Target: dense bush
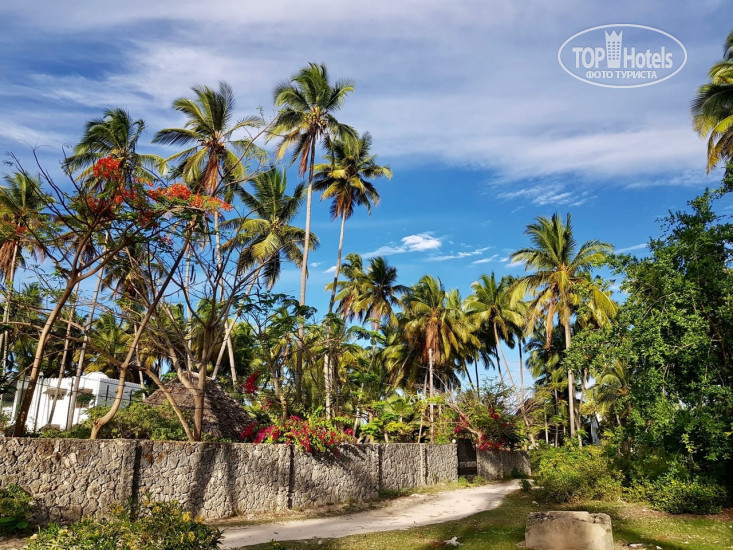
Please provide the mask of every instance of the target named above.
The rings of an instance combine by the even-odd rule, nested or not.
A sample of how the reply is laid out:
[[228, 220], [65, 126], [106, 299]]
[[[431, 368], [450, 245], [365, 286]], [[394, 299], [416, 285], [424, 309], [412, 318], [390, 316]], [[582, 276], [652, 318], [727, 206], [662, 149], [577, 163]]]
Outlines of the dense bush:
[[42, 530], [31, 538], [28, 550], [46, 550], [66, 548], [72, 548], [80, 550], [205, 550], [218, 548], [222, 534], [218, 529], [207, 526], [199, 519], [186, 512], [175, 502], [163, 502], [145, 501], [137, 512], [140, 519], [132, 520], [132, 507], [117, 505], [111, 511], [111, 519], [105, 520], [86, 518], [66, 528], [53, 524]]
[[11, 535], [17, 532], [22, 531], [29, 526], [28, 517], [31, 510], [32, 497], [16, 485], [11, 484], [6, 487], [0, 488], [0, 535]]
[[698, 477], [679, 477], [672, 474], [668, 474], [654, 481], [640, 480], [634, 483], [629, 487], [624, 489], [624, 495], [628, 500], [648, 502], [657, 509], [674, 514], [690, 513], [699, 514], [717, 514], [721, 511], [726, 499], [725, 491], [711, 481]]
[[[112, 420], [102, 428], [99, 434], [99, 438], [110, 439], [118, 438], [187, 441], [188, 439], [181, 425], [172, 408], [168, 403], [158, 406], [153, 406], [140, 402], [133, 402], [127, 407], [121, 408]], [[41, 433], [41, 437], [64, 437], [89, 438], [94, 420], [103, 416], [109, 411], [109, 407], [94, 407], [88, 410], [88, 418], [70, 431], [45, 430]]]
[[568, 445], [564, 447], [545, 449], [537, 462], [536, 481], [542, 488], [538, 496], [545, 501], [558, 503], [582, 500], [604, 499], [611, 500], [616, 499], [620, 496], [622, 474], [614, 466], [601, 447], [591, 446], [580, 448], [575, 445]]

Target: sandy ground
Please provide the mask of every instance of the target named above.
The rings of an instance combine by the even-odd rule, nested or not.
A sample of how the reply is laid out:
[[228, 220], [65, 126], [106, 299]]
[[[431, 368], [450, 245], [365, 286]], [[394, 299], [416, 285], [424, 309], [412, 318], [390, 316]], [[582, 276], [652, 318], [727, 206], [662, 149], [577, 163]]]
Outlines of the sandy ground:
[[271, 541], [336, 538], [357, 534], [405, 529], [455, 520], [499, 506], [505, 496], [520, 487], [517, 479], [478, 487], [454, 490], [434, 494], [420, 495], [416, 494], [396, 500], [388, 505], [375, 510], [324, 518], [277, 522], [243, 527], [228, 527], [224, 529], [223, 549], [233, 549]]

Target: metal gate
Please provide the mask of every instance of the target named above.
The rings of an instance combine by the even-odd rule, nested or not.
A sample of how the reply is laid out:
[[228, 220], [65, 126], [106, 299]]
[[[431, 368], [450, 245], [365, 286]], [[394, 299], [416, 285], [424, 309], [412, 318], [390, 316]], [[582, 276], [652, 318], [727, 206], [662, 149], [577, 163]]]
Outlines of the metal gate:
[[477, 456], [475, 447], [473, 441], [469, 439], [458, 439], [457, 442], [458, 464], [458, 475], [459, 477], [471, 478], [477, 475]]

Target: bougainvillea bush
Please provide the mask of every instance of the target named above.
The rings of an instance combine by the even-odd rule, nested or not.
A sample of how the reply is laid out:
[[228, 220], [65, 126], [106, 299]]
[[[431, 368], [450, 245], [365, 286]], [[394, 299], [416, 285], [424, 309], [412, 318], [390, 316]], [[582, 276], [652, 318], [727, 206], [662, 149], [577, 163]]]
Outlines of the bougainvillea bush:
[[307, 453], [322, 452], [336, 452], [339, 444], [355, 442], [352, 431], [348, 428], [342, 431], [337, 429], [331, 422], [317, 418], [305, 419], [293, 415], [284, 421], [276, 421], [269, 425], [255, 429], [255, 425], [247, 426], [240, 435], [240, 439], [258, 444], [263, 443], [284, 443], [290, 445], [294, 445], [299, 449]]

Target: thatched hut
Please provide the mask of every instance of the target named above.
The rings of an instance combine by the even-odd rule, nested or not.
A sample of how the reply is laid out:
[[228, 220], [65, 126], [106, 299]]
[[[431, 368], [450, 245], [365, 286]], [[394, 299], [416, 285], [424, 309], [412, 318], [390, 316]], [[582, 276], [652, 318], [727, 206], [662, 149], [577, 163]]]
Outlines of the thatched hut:
[[[225, 438], [237, 440], [243, 429], [255, 420], [214, 381], [207, 380], [205, 389], [202, 431], [218, 438]], [[166, 389], [170, 392], [176, 403], [186, 414], [192, 418], [195, 407], [193, 394], [177, 378], [165, 384]], [[146, 404], [157, 406], [166, 403], [167, 399], [164, 393], [159, 389], [145, 400]], [[191, 375], [191, 381], [195, 386], [198, 381], [196, 375]]]

